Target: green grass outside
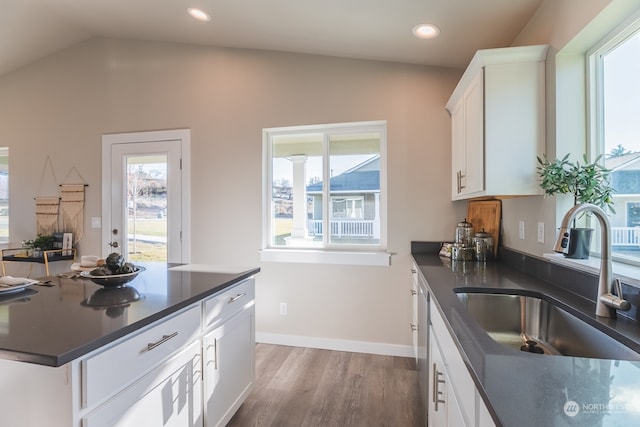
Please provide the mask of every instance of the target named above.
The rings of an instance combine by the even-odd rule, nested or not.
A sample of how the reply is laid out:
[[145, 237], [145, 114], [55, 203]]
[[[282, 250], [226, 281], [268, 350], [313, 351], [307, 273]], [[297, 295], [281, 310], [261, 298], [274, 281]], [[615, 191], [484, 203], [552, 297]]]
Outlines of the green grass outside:
[[[166, 262], [167, 258], [167, 243], [153, 243], [136, 241], [135, 245], [131, 242], [128, 243], [128, 260], [136, 262]], [[138, 218], [135, 225], [135, 232], [137, 235], [160, 236], [167, 236], [167, 224], [166, 217], [161, 219], [144, 219]], [[131, 234], [134, 229], [133, 219], [128, 220], [128, 229]]]
[[[140, 235], [161, 236], [166, 236], [167, 232], [167, 222], [166, 218], [158, 219], [140, 219], [140, 218], [136, 221], [135, 228], [135, 233]], [[129, 219], [128, 224], [128, 230], [133, 234], [134, 226], [133, 219]]]
[[133, 262], [167, 262], [167, 245], [163, 244], [140, 242], [136, 242], [135, 253], [134, 252], [133, 244], [129, 242], [129, 249], [128, 259]]

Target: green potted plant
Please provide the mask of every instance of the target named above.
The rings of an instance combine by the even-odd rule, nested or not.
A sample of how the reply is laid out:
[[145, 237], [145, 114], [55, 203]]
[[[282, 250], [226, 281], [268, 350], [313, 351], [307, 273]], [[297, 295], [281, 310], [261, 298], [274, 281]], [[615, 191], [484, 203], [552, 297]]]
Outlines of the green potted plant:
[[29, 249], [30, 256], [35, 257], [39, 257], [43, 256], [43, 251], [50, 250], [54, 248], [54, 235], [44, 235], [40, 234], [33, 240], [28, 240], [23, 242], [22, 247]]
[[[546, 195], [552, 196], [558, 194], [573, 194], [574, 205], [581, 203], [590, 203], [598, 206], [606, 212], [615, 213], [614, 205], [611, 195], [615, 190], [610, 186], [609, 179], [610, 170], [607, 169], [599, 162], [602, 156], [598, 156], [593, 162], [589, 163], [587, 157], [583, 155], [584, 165], [577, 161], [573, 163], [568, 160], [569, 153], [562, 158], [549, 161], [546, 157], [537, 159], [539, 164], [537, 168], [540, 180], [540, 184]], [[569, 232], [569, 246], [566, 254], [568, 258], [588, 259], [591, 236], [593, 229], [589, 228], [577, 228], [574, 221], [574, 227]]]

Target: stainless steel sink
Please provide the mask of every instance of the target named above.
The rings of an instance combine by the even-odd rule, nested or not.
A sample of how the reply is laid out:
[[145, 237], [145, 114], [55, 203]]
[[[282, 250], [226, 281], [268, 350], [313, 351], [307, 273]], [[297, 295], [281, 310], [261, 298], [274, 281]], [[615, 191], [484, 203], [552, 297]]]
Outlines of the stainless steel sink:
[[507, 294], [496, 294], [460, 292], [456, 294], [469, 314], [474, 318], [493, 340], [508, 347], [525, 351], [555, 355], [626, 360], [640, 360], [640, 355], [608, 335], [548, 301], [536, 297]]

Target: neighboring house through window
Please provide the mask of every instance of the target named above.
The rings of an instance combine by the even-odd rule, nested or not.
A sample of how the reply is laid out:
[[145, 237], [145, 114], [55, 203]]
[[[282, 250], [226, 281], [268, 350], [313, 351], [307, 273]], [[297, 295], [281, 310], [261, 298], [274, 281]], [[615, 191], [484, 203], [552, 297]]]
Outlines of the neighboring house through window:
[[338, 249], [351, 251], [366, 250], [386, 250], [385, 223], [386, 208], [384, 204], [386, 183], [385, 176], [386, 122], [360, 122], [354, 123], [264, 129], [265, 159], [265, 249]]
[[[329, 221], [332, 239], [336, 243], [355, 243], [376, 244], [380, 242], [380, 154], [371, 156], [366, 160], [334, 177], [329, 180], [331, 192]], [[307, 194], [312, 200], [313, 207], [310, 220], [309, 234], [321, 237], [323, 228], [323, 206], [322, 202], [324, 182], [319, 182], [307, 186]]]

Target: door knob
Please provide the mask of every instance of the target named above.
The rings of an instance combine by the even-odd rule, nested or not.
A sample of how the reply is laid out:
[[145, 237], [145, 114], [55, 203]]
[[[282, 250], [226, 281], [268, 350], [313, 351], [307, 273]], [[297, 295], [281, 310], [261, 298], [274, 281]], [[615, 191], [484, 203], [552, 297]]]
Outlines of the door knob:
[[114, 248], [117, 248], [119, 245], [117, 241], [113, 241], [115, 242], [110, 242], [109, 245], [110, 246]]

